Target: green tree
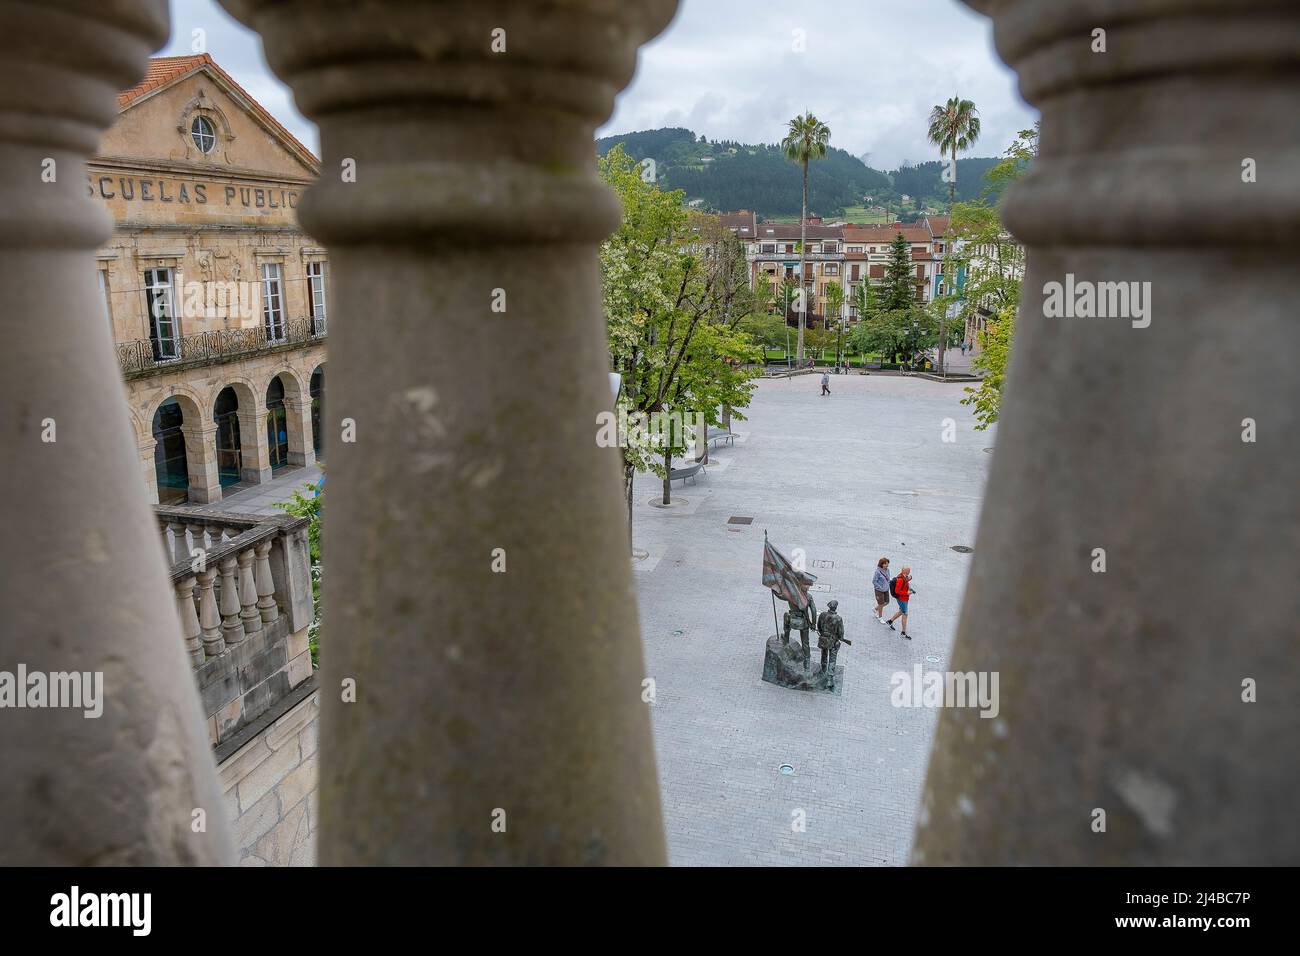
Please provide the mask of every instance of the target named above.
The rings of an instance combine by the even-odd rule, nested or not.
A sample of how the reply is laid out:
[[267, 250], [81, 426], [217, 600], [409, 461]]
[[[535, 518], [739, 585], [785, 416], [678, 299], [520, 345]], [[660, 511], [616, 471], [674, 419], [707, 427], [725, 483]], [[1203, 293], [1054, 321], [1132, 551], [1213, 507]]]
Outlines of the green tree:
[[308, 630], [308, 641], [313, 667], [318, 667], [319, 637], [321, 625], [321, 614], [320, 595], [322, 563], [321, 558], [321, 506], [325, 479], [323, 473], [320, 480], [314, 487], [312, 496], [304, 495], [301, 490], [294, 490], [288, 501], [274, 503], [276, 507], [292, 516], [309, 518], [308, 539], [313, 601], [313, 619]]
[[[803, 177], [800, 252], [798, 279], [801, 289], [806, 282], [805, 275], [808, 181], [809, 164], [811, 160], [825, 158], [830, 138], [830, 128], [809, 112], [789, 120], [787, 135], [780, 145], [786, 157], [793, 162], [801, 164]], [[800, 309], [797, 345], [797, 358], [802, 359], [804, 355], [804, 331], [807, 308]]]
[[893, 312], [908, 310], [916, 301], [910, 245], [901, 231], [890, 245], [888, 261], [886, 265], [884, 280], [878, 294], [878, 308], [882, 311]]
[[956, 168], [958, 151], [967, 151], [978, 139], [982, 128], [974, 102], [954, 96], [944, 104], [934, 106], [929, 117], [928, 138], [931, 143], [939, 147], [941, 153], [949, 154], [952, 162], [949, 186], [949, 205], [956, 202]]
[[858, 323], [849, 334], [850, 346], [862, 353], [879, 352], [885, 362], [893, 360], [913, 363], [938, 342], [939, 323], [934, 311], [914, 303], [905, 309], [880, 311], [869, 321]]
[[624, 215], [618, 230], [600, 247], [600, 266], [612, 369], [623, 377], [618, 412], [633, 428], [619, 428], [630, 531], [634, 472], [648, 469], [663, 479], [665, 504], [671, 499], [668, 474], [672, 457], [689, 452], [694, 439], [681, 428], [668, 427], [667, 418], [673, 414], [679, 423], [699, 415], [707, 425], [719, 425], [721, 410], [747, 407], [757, 373], [744, 365], [759, 359], [749, 337], [737, 327], [753, 310], [756, 299], [749, 293], [745, 259], [719, 234], [687, 212], [681, 191], [665, 192], [641, 178], [639, 164], [618, 145], [599, 160], [599, 174], [620, 199]]
[[837, 282], [827, 283], [824, 309], [826, 330], [836, 336], [837, 346], [837, 363], [840, 357], [839, 350], [843, 308], [845, 301], [845, 291], [843, 286]]
[[1025, 268], [1024, 250], [1003, 225], [999, 207], [990, 204], [990, 196], [1003, 196], [1006, 188], [1022, 176], [1038, 152], [1038, 127], [1021, 131], [1000, 161], [985, 174], [986, 185], [981, 200], [954, 206], [949, 237], [953, 240], [950, 271], [953, 280], [962, 279], [956, 300], [965, 335], [983, 326], [979, 334], [981, 352], [971, 364], [981, 374], [980, 386], [968, 389], [962, 404], [970, 405], [977, 420], [976, 428], [981, 430], [998, 421]]
[[871, 318], [876, 309], [876, 295], [869, 278], [863, 278], [860, 283], [854, 285], [849, 297], [850, 304], [855, 309], [860, 322]]
[[751, 340], [761, 345], [765, 352], [784, 348], [788, 331], [786, 323], [780, 316], [769, 314], [754, 314], [743, 319], [738, 327], [748, 335]]

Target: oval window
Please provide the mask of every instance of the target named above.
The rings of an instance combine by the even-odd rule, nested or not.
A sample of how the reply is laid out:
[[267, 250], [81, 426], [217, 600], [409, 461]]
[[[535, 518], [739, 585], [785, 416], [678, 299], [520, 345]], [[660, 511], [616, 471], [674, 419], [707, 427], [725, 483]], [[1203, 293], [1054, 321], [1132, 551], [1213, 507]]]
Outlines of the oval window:
[[202, 153], [206, 154], [212, 151], [215, 146], [216, 140], [214, 129], [211, 123], [204, 116], [195, 116], [191, 126], [191, 134], [193, 142]]

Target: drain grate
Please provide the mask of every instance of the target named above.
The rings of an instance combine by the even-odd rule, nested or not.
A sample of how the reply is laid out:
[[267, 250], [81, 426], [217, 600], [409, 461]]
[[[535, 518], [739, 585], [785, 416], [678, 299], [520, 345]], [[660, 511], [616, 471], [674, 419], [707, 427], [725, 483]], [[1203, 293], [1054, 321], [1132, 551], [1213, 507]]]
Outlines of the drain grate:
[[791, 775], [794, 773], [794, 769], [792, 765], [788, 764], [782, 764], [779, 769], [781, 774], [786, 775]]
[[973, 553], [973, 548], [965, 545], [952, 546], [951, 550], [960, 553], [966, 554]]
[[834, 563], [832, 560], [822, 559], [812, 561], [813, 568], [830, 569], [834, 567]]
[[750, 525], [754, 520], [752, 516], [731, 516], [726, 523], [736, 525]]

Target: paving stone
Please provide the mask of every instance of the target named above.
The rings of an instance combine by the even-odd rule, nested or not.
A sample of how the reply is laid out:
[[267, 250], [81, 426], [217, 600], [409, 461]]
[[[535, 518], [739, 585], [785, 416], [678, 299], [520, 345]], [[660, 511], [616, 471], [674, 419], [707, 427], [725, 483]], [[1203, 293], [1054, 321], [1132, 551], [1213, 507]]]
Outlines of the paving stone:
[[[686, 488], [699, 501], [693, 510], [668, 515], [643, 503], [660, 486], [640, 476], [634, 494], [634, 545], [656, 556], [655, 566], [635, 573], [648, 673], [657, 684], [651, 708], [670, 858], [674, 865], [906, 865], [937, 711], [892, 707], [890, 677], [917, 664], [943, 670], [948, 660], [971, 556], [950, 551], [952, 545], [972, 544], [995, 430], [976, 433], [962, 386], [893, 376], [832, 376], [832, 396], [821, 398], [819, 376], [760, 382], [746, 420], [732, 423], [744, 440], [714, 448], [707, 489]], [[840, 697], [775, 687], [761, 681], [765, 641], [774, 629], [771, 598], [759, 582], [764, 528], [787, 557], [802, 547], [808, 569], [831, 590], [814, 595], [820, 611], [833, 597], [854, 646], [841, 648], [837, 663], [846, 668]], [[910, 607], [911, 642], [874, 622], [871, 574], [879, 557], [890, 556], [892, 572], [910, 563], [917, 591]], [[956, 422], [956, 442], [941, 441], [946, 417]], [[731, 515], [754, 516], [753, 524], [729, 531]], [[807, 813], [804, 832], [791, 830], [795, 808]], [[833, 568], [812, 568], [813, 560], [832, 560]], [[794, 775], [780, 775], [783, 762], [794, 765]]]

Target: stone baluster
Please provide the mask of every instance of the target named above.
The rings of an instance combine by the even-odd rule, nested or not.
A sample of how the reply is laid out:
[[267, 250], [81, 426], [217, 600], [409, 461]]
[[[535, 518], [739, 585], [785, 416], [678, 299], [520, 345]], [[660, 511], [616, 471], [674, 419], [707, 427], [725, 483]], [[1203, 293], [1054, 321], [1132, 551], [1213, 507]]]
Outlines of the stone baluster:
[[[951, 669], [998, 676], [998, 715], [986, 719], [979, 708], [947, 708], [940, 714], [912, 858], [923, 863], [1150, 866], [1294, 864], [1300, 857], [1293, 796], [1300, 788], [1300, 763], [1278, 749], [1295, 740], [1300, 668], [1295, 635], [1300, 614], [1300, 529], [1296, 518], [1300, 467], [1294, 444], [1300, 401], [1295, 281], [1300, 231], [1300, 124], [1295, 106], [1300, 73], [1300, 5], [1274, 0], [1088, 0], [982, 0], [971, 5], [992, 14], [998, 51], [1018, 72], [1022, 94], [1042, 110], [1040, 155], [1004, 202], [1005, 223], [1029, 251], [1001, 419]], [[1055, 306], [1069, 294], [1067, 319]]]
[[169, 535], [169, 523], [164, 519], [159, 519], [158, 523], [160, 530], [160, 534], [163, 552], [163, 557], [166, 564], [172, 564], [173, 547]]
[[232, 555], [220, 561], [220, 584], [219, 607], [222, 620], [222, 634], [225, 645], [230, 646], [238, 644], [244, 640], [245, 636], [243, 621], [241, 617], [241, 606], [236, 580], [237, 558]]
[[274, 585], [269, 558], [274, 542], [272, 538], [258, 543], [255, 547], [256, 558], [255, 573], [257, 604], [262, 622], [269, 624], [277, 619], [279, 612], [274, 595]]
[[[158, 550], [157, 520], [147, 502], [117, 361], [108, 335], [87, 333], [86, 317], [102, 312], [102, 296], [96, 286], [94, 250], [111, 237], [111, 219], [88, 193], [84, 162], [117, 114], [116, 95], [140, 80], [149, 54], [168, 38], [166, 0], [93, 3], [36, 3], [0, 0], [0, 217], [0, 288], [4, 288], [0, 366], [0, 448], [4, 449], [0, 488], [4, 533], [0, 538], [0, 663], [24, 662], [29, 671], [103, 673], [102, 717], [88, 720], [80, 708], [7, 708], [0, 717], [4, 783], [0, 788], [0, 866], [44, 866], [225, 864], [233, 861], [229, 829], [189, 657], [178, 640], [177, 595]], [[206, 832], [191, 829], [194, 808], [206, 809]], [[41, 441], [55, 427], [56, 441]]]
[[187, 526], [190, 533], [190, 548], [187, 554], [187, 560], [193, 563], [195, 557], [194, 550], [202, 551], [206, 562], [207, 544], [205, 538], [205, 523], [201, 520], [195, 521], [187, 521]]
[[[596, 246], [619, 223], [620, 207], [594, 175], [593, 135], [634, 70], [637, 47], [668, 24], [676, 0], [529, 5], [503, 0], [452, 0], [432, 6], [383, 0], [317, 17], [307, 0], [224, 0], [234, 14], [262, 34], [269, 62], [320, 126], [324, 172], [298, 205], [301, 224], [329, 247], [332, 307], [330, 409], [361, 427], [356, 443], [330, 445], [329, 572], [324, 583], [324, 620], [339, 640], [325, 656], [325, 687], [355, 681], [356, 703], [322, 695], [320, 861], [325, 864], [410, 863], [663, 863], [665, 852], [648, 712], [639, 691], [645, 674], [629, 563], [618, 454], [596, 446], [594, 420], [610, 403]], [[486, 347], [507, 371], [484, 382], [477, 357]], [[507, 838], [483, 825], [498, 807], [510, 817]], [[490, 570], [496, 547], [508, 554], [508, 574]], [[385, 315], [386, 335], [374, 337], [366, 316]], [[392, 801], [392, 793], [417, 793], [419, 801]]]
[[220, 547], [223, 542], [223, 536], [226, 532], [224, 526], [209, 521], [206, 525], [206, 529], [210, 544], [209, 543], [210, 550], [214, 551]]
[[240, 616], [245, 636], [252, 636], [262, 630], [262, 619], [258, 605], [258, 595], [253, 568], [255, 555], [254, 548], [250, 547], [239, 552], [237, 560], [239, 569], [239, 588], [241, 608]]
[[225, 650], [225, 643], [222, 632], [215, 585], [219, 569], [214, 565], [210, 565], [197, 574], [200, 593], [199, 616], [205, 658], [219, 657]]
[[176, 583], [175, 587], [177, 603], [185, 645], [193, 666], [197, 667], [203, 663], [204, 657], [201, 629], [194, 602], [195, 577], [189, 576]]
[[173, 552], [171, 558], [173, 563], [190, 561], [189, 549], [186, 534], [186, 524], [180, 519], [170, 519], [169, 524], [172, 535]]

